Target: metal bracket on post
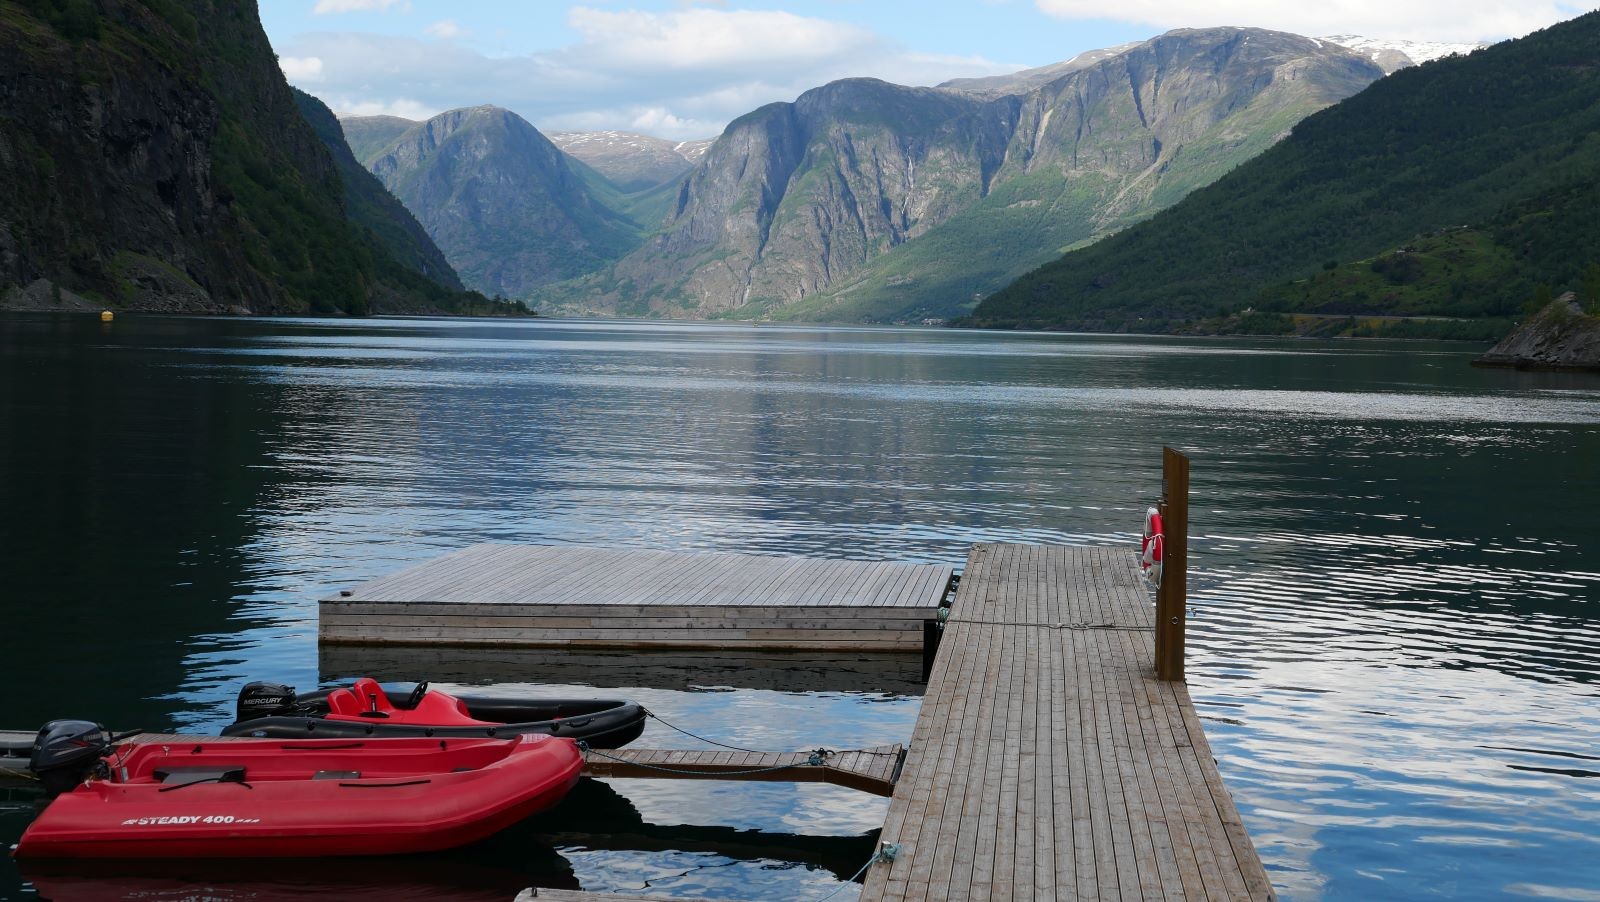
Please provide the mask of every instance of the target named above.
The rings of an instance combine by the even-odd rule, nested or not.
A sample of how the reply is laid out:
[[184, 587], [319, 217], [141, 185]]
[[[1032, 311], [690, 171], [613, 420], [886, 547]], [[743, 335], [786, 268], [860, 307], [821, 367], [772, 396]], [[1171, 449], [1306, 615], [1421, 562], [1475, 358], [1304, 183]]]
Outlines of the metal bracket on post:
[[1155, 649], [1155, 666], [1157, 678], [1164, 681], [1183, 681], [1187, 591], [1187, 555], [1189, 476], [1189, 458], [1168, 446], [1163, 449], [1162, 499], [1160, 505], [1163, 527], [1161, 582], [1157, 594]]

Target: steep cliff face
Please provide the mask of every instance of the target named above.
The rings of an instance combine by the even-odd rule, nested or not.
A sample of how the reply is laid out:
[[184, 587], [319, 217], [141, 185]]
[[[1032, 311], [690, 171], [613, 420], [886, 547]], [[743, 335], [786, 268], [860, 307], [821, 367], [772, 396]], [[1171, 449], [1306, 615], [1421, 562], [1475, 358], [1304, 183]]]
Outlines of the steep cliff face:
[[773, 104], [732, 123], [687, 181], [662, 233], [566, 299], [576, 307], [673, 316], [723, 315], [874, 320], [949, 315], [1064, 249], [1147, 217], [1276, 142], [1300, 118], [1361, 89], [1382, 74], [1373, 63], [1342, 48], [1282, 33], [1233, 28], [1180, 31], [1119, 51], [1049, 68], [1039, 79], [938, 89], [905, 88], [871, 80], [846, 80], [808, 92], [792, 104]]
[[332, 111], [318, 99], [301, 91], [293, 90], [303, 116], [326, 146], [338, 169], [344, 192], [344, 204], [351, 222], [368, 233], [371, 239], [386, 250], [395, 261], [451, 290], [462, 291], [463, 286], [455, 272], [419, 222], [357, 159]]
[[413, 127], [389, 144], [385, 152], [367, 163], [380, 180], [412, 211], [469, 287], [491, 294], [524, 299], [541, 285], [589, 272], [616, 259], [637, 244], [638, 228], [627, 217], [605, 204], [564, 154], [531, 125], [508, 110], [487, 106], [450, 111]]
[[638, 285], [646, 295], [664, 288], [690, 315], [707, 315], [745, 306], [754, 298], [802, 297], [826, 287], [836, 275], [848, 273], [981, 197], [983, 173], [995, 165], [1004, 149], [1004, 132], [973, 113], [976, 102], [933, 89], [908, 89], [873, 80], [849, 80], [806, 93], [796, 103], [767, 106], [731, 124], [681, 190], [667, 230], [615, 267], [618, 279]]
[[260, 26], [254, 3], [219, 0], [30, 0], [0, 6], [0, 188], [0, 295], [26, 300], [48, 294], [84, 295], [91, 301], [143, 309], [273, 313], [311, 311], [362, 313], [389, 298], [409, 304], [449, 300], [445, 289], [398, 265], [348, 222], [341, 200], [345, 194], [335, 161], [301, 114]]

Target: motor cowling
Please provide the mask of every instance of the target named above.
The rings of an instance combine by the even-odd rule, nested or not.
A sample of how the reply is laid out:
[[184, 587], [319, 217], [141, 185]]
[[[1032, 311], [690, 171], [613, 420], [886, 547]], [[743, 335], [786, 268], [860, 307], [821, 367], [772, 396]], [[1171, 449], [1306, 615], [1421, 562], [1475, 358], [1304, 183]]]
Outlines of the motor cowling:
[[32, 749], [29, 767], [49, 795], [54, 796], [70, 790], [85, 779], [111, 749], [112, 743], [108, 732], [101, 724], [79, 720], [55, 720], [44, 725], [39, 732]]
[[236, 707], [236, 723], [264, 717], [288, 715], [294, 712], [298, 705], [296, 690], [288, 685], [256, 680], [243, 687], [238, 697]]

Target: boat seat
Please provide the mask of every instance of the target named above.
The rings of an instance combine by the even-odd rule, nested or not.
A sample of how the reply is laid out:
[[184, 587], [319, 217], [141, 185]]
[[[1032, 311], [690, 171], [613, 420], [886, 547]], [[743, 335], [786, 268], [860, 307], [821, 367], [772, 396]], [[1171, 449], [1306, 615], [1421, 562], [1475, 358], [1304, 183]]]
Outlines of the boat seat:
[[330, 714], [349, 716], [357, 716], [364, 706], [350, 689], [338, 689], [329, 693], [327, 697]]
[[372, 678], [361, 678], [356, 681], [348, 691], [353, 694], [360, 707], [355, 713], [359, 716], [386, 719], [396, 710], [379, 683]]

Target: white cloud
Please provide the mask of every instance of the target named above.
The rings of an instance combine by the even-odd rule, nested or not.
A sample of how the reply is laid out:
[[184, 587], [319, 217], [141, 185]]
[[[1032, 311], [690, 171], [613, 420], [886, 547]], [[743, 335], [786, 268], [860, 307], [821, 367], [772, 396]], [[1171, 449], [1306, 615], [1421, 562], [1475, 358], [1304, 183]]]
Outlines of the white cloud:
[[411, 8], [410, 0], [318, 0], [313, 9], [313, 14], [320, 15], [367, 11], [385, 11], [397, 6], [401, 12], [409, 12]]
[[280, 49], [297, 57], [317, 57], [325, 63], [314, 91], [333, 108], [347, 113], [406, 115], [488, 103], [510, 108], [545, 130], [632, 130], [680, 140], [715, 136], [732, 119], [771, 101], [792, 100], [804, 91], [842, 77], [871, 76], [902, 84], [932, 84], [951, 78], [997, 74], [1023, 68], [979, 58], [914, 53], [856, 26], [783, 12], [716, 9], [695, 5], [661, 12], [576, 8], [568, 16], [578, 42], [554, 50], [528, 55], [487, 55], [464, 43], [364, 33], [319, 33], [300, 35]]
[[292, 57], [286, 56], [279, 58], [280, 67], [286, 79], [301, 84], [321, 81], [323, 74], [323, 61], [316, 57]]
[[1280, 0], [1209, 0], [1201, 4], [1190, 0], [1035, 0], [1038, 9], [1057, 18], [1111, 20], [1166, 28], [1234, 25], [1263, 27], [1308, 35], [1340, 33], [1395, 39], [1470, 41], [1518, 37], [1600, 6], [1591, 0], [1576, 3], [1553, 0], [1340, 0], [1317, 3], [1285, 3]]
[[358, 102], [330, 105], [338, 117], [343, 118], [355, 116], [393, 116], [416, 121], [424, 121], [444, 111], [439, 108], [406, 98], [399, 98], [394, 100]]
[[584, 43], [611, 64], [663, 66], [674, 69], [700, 69], [757, 63], [780, 64], [797, 60], [812, 61], [851, 52], [876, 43], [872, 33], [844, 24], [776, 11], [722, 10], [694, 8], [668, 13], [655, 13], [632, 10], [612, 12], [577, 6], [569, 14], [569, 24], [583, 36]]
[[461, 38], [468, 35], [468, 31], [460, 26], [453, 20], [446, 19], [432, 23], [424, 28], [425, 32], [435, 37], [448, 40]]

